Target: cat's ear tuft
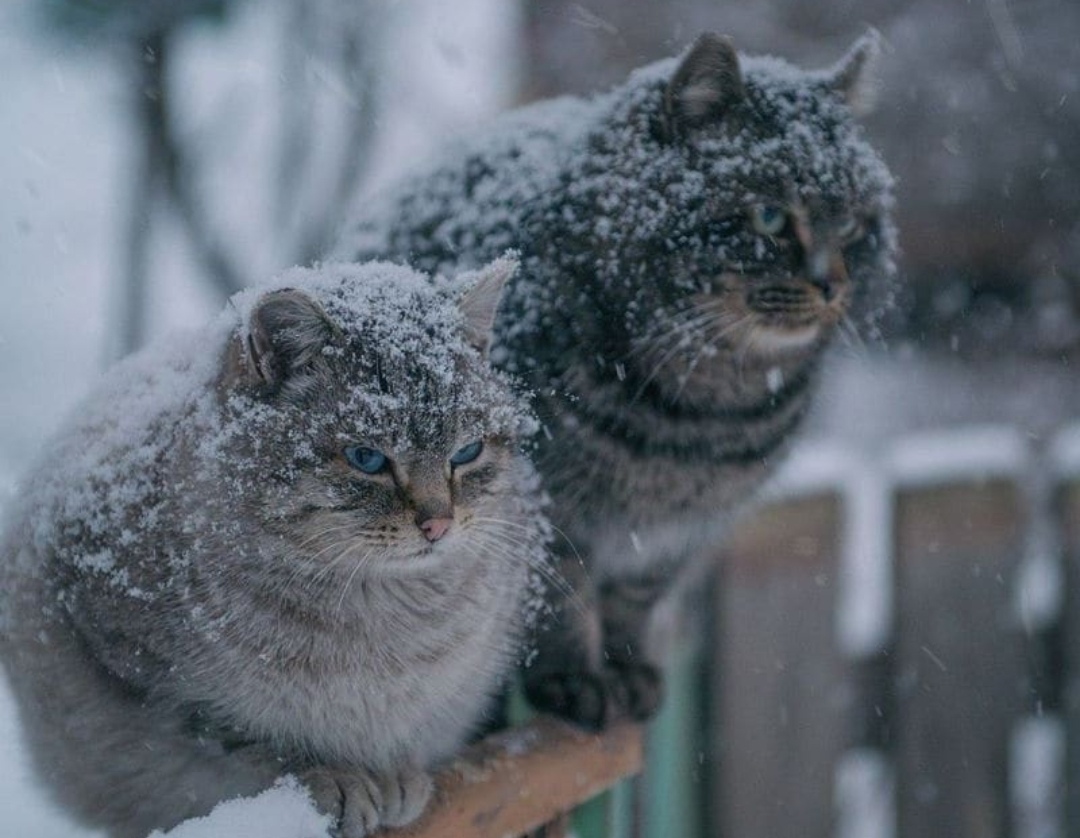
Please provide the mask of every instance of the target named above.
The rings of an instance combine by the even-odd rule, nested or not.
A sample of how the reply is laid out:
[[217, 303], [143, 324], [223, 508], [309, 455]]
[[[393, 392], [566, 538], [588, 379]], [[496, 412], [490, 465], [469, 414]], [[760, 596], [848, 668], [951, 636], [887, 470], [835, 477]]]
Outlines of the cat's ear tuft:
[[510, 252], [476, 271], [462, 276], [472, 283], [460, 298], [458, 305], [464, 317], [465, 336], [468, 343], [486, 356], [491, 346], [496, 313], [506, 282], [517, 272], [519, 265], [516, 253]]
[[267, 392], [276, 392], [291, 377], [313, 366], [334, 334], [333, 327], [320, 306], [305, 294], [294, 289], [283, 289], [268, 293], [255, 303], [250, 315], [245, 349], [249, 382]]
[[703, 33], [696, 41], [675, 71], [665, 90], [664, 99], [665, 128], [668, 136], [673, 138], [693, 129], [720, 121], [731, 107], [744, 97], [744, 88], [737, 54], [730, 39], [713, 33]]
[[878, 82], [877, 67], [882, 50], [883, 38], [877, 30], [871, 28], [853, 44], [847, 53], [828, 73], [828, 82], [830, 87], [841, 95], [856, 115], [865, 115], [872, 111], [876, 103], [879, 86]]

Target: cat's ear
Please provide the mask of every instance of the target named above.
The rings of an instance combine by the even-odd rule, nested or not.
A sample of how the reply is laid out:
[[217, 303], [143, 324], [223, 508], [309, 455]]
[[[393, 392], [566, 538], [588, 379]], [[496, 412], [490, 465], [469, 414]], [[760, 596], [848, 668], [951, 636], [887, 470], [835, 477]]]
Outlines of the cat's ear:
[[864, 115], [872, 111], [876, 102], [878, 90], [877, 65], [882, 51], [882, 37], [877, 30], [871, 29], [854, 43], [847, 53], [827, 74], [828, 83], [831, 88], [840, 94], [857, 115]]
[[495, 317], [505, 284], [518, 271], [519, 263], [514, 253], [508, 253], [475, 272], [463, 275], [464, 280], [472, 282], [457, 303], [463, 315], [466, 340], [486, 357], [492, 341]]
[[703, 33], [696, 41], [675, 71], [665, 90], [664, 99], [665, 130], [670, 139], [695, 128], [720, 121], [732, 105], [744, 97], [744, 88], [737, 54], [730, 39], [713, 33]]
[[245, 348], [247, 377], [249, 382], [265, 392], [277, 392], [288, 379], [310, 369], [316, 362], [335, 333], [332, 325], [319, 305], [302, 292], [292, 289], [283, 289], [268, 293], [256, 302], [250, 313]]

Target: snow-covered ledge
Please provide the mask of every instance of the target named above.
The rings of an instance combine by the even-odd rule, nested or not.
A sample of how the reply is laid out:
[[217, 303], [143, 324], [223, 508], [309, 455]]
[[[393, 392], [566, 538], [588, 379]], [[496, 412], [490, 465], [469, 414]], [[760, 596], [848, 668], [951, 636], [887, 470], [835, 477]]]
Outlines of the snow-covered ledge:
[[[493, 735], [470, 748], [436, 776], [436, 800], [421, 820], [409, 828], [385, 832], [387, 838], [441, 838], [448, 836], [487, 838], [524, 835], [552, 822], [642, 768], [643, 750], [641, 727], [627, 724], [615, 726], [601, 734], [589, 734], [547, 717], [539, 717], [530, 723]], [[315, 811], [304, 791], [293, 781], [288, 780], [254, 798], [229, 801], [219, 805], [209, 816], [185, 822], [167, 833], [154, 832], [151, 838], [329, 838], [329, 823]]]

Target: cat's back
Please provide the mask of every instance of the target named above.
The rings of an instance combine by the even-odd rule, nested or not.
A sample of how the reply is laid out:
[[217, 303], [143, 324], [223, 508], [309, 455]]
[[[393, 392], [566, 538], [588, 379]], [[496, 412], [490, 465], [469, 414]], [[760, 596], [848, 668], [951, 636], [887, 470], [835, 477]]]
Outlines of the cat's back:
[[335, 248], [334, 258], [357, 260], [373, 258], [407, 261], [429, 272], [442, 272], [459, 267], [474, 267], [522, 244], [519, 240], [523, 210], [532, 210], [548, 195], [557, 194], [570, 158], [603, 113], [603, 104], [597, 100], [566, 96], [539, 102], [505, 112], [483, 128], [455, 139], [410, 176], [370, 194], [361, 195], [354, 208], [351, 221]]
[[169, 469], [173, 478], [178, 464], [175, 441], [181, 427], [196, 420], [196, 414], [207, 411], [218, 354], [211, 347], [224, 344], [224, 330], [217, 324], [211, 328], [167, 339], [113, 367], [53, 437], [18, 486], [5, 513], [0, 551], [0, 640], [13, 636], [16, 610], [24, 611], [28, 627], [54, 622], [61, 589], [75, 578], [100, 579], [105, 589], [124, 594], [124, 599], [136, 600], [151, 593], [141, 587], [153, 584], [153, 578], [139, 576], [152, 565], [128, 562], [124, 553], [142, 550], [150, 522], [159, 523], [167, 505], [162, 474]]

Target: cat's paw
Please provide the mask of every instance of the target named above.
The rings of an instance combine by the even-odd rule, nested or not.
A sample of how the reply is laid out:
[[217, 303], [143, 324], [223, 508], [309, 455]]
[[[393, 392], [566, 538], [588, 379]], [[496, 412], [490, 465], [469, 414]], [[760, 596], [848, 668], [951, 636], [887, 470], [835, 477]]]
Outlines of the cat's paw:
[[662, 674], [658, 668], [648, 663], [638, 661], [630, 662], [609, 662], [604, 668], [605, 680], [612, 704], [620, 709], [622, 715], [636, 722], [643, 722], [652, 718], [658, 711], [663, 701], [664, 689]]
[[417, 819], [424, 810], [432, 796], [433, 784], [430, 775], [420, 769], [408, 768], [394, 772], [378, 773], [359, 768], [343, 768], [317, 767], [301, 774], [300, 779], [309, 790], [319, 810], [328, 814], [335, 820], [336, 826], [333, 834], [338, 838], [364, 838], [382, 827], [397, 827], [406, 825]]
[[583, 671], [538, 673], [525, 679], [525, 692], [531, 704], [538, 709], [558, 716], [590, 730], [600, 730], [617, 721], [627, 719], [641, 723], [653, 717], [662, 703], [663, 683], [660, 671], [650, 664], [638, 662], [610, 662], [599, 672]]

